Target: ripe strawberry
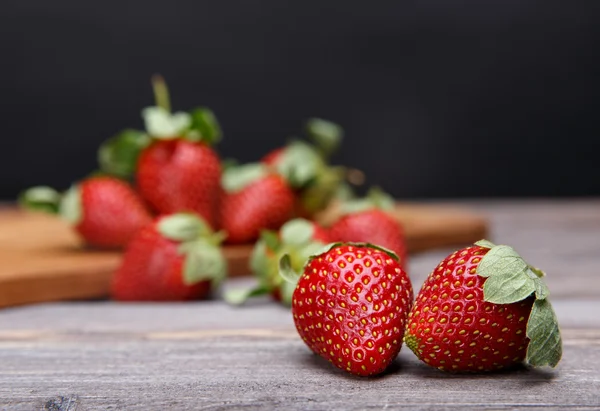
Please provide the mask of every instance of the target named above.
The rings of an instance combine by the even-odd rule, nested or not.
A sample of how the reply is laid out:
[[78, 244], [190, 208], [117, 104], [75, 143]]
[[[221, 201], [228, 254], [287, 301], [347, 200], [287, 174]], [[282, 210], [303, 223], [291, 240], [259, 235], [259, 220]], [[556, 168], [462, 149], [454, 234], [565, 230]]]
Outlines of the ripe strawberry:
[[294, 219], [285, 223], [278, 232], [263, 230], [259, 239], [254, 246], [250, 261], [251, 270], [258, 283], [255, 287], [249, 289], [231, 290], [225, 295], [225, 299], [232, 304], [243, 304], [249, 297], [270, 294], [275, 300], [287, 305], [291, 305], [291, 297], [295, 284], [283, 280], [279, 273], [279, 260], [285, 253], [290, 256], [292, 268], [297, 272], [301, 271], [307, 259], [318, 250], [322, 249], [329, 241], [329, 235], [326, 229], [313, 222], [302, 219]]
[[222, 197], [221, 204], [221, 228], [227, 232], [227, 243], [247, 243], [256, 240], [263, 229], [277, 230], [288, 220], [292, 217], [295, 197], [293, 192], [282, 177], [269, 171], [263, 164], [247, 164], [246, 165], [228, 168], [223, 175], [222, 184], [225, 192]]
[[[292, 312], [297, 331], [309, 348], [339, 368], [361, 377], [382, 373], [399, 353], [407, 317], [412, 303], [413, 291], [409, 277], [401, 267], [395, 254], [375, 246], [367, 244], [338, 244], [328, 246], [328, 250], [309, 259], [293, 293]], [[280, 262], [282, 275], [288, 278], [293, 276], [289, 258], [285, 255]]]
[[62, 195], [48, 187], [35, 187], [28, 190], [21, 196], [21, 202], [24, 207], [32, 209], [40, 209], [59, 214], [72, 225], [75, 230], [88, 245], [105, 248], [115, 248], [124, 247], [138, 230], [144, 225], [151, 221], [151, 216], [141, 199], [128, 183], [115, 178], [103, 176], [97, 176], [85, 179], [71, 187], [67, 192]]
[[405, 338], [406, 344], [419, 358], [429, 365], [447, 371], [487, 371], [505, 368], [525, 361], [534, 366], [549, 365], [553, 367], [559, 362], [562, 351], [560, 334], [553, 309], [547, 299], [548, 290], [541, 278], [544, 274], [539, 270], [530, 266], [510, 247], [503, 245], [497, 246], [483, 239], [473, 246], [454, 252], [442, 261], [427, 279], [417, 297], [410, 313]]
[[408, 253], [403, 228], [395, 218], [386, 211], [393, 207], [393, 200], [385, 194], [373, 188], [367, 198], [348, 202], [343, 206], [345, 214], [330, 227], [330, 233], [333, 241], [352, 242], [367, 242], [387, 248], [397, 254], [404, 269], [407, 269]]
[[142, 113], [145, 121], [146, 133], [133, 130], [126, 130], [102, 144], [97, 155], [101, 167], [104, 172], [126, 178], [135, 176], [137, 186], [142, 196], [159, 214], [167, 214], [182, 211], [190, 211], [200, 214], [212, 227], [216, 227], [221, 171], [220, 159], [211, 146], [221, 138], [221, 131], [213, 113], [208, 108], [198, 108], [188, 112], [171, 113], [167, 87], [163, 79], [158, 76], [152, 79], [157, 106], [145, 108]]
[[221, 171], [220, 160], [216, 153], [207, 145], [201, 142], [188, 141], [182, 138], [177, 138], [172, 140], [156, 140], [142, 152], [138, 162], [136, 178], [139, 189], [143, 197], [158, 211], [165, 214], [181, 211], [192, 211], [201, 215], [212, 227], [216, 227]]
[[112, 278], [111, 293], [113, 299], [135, 301], [174, 301], [207, 298], [212, 287], [217, 285], [226, 274], [226, 262], [218, 245], [221, 240], [219, 234], [213, 234], [208, 225], [196, 214], [179, 213], [160, 217], [140, 230], [127, 247], [119, 267]]

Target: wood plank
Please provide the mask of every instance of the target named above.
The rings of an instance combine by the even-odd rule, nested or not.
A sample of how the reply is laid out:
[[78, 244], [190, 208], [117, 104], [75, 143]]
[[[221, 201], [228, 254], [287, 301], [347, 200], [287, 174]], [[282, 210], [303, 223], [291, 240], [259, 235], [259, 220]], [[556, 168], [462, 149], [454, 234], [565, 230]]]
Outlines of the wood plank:
[[[292, 328], [290, 312], [273, 304], [263, 304], [236, 309], [217, 302], [178, 304], [126, 304], [104, 303], [51, 304], [3, 310], [0, 315], [0, 410], [48, 409], [77, 405], [77, 409], [91, 410], [124, 409], [130, 410], [265, 409], [303, 410], [430, 409], [514, 409], [533, 408], [556, 409], [595, 409], [600, 406], [600, 318], [591, 314], [584, 315], [588, 327], [580, 328], [567, 319], [575, 317], [580, 307], [572, 301], [559, 300], [555, 307], [563, 328], [564, 358], [556, 369], [529, 370], [525, 368], [493, 374], [458, 375], [447, 374], [423, 365], [405, 346], [388, 373], [382, 377], [367, 379], [349, 376], [309, 352]], [[590, 313], [600, 312], [600, 301], [587, 301]]]
[[[108, 295], [110, 279], [120, 260], [121, 252], [92, 250], [82, 247], [77, 237], [66, 224], [52, 216], [13, 210], [0, 212], [0, 307], [47, 301], [103, 298]], [[468, 243], [484, 236], [487, 231], [487, 221], [477, 214], [456, 206], [446, 207], [406, 203], [397, 205], [396, 216], [405, 229], [409, 250], [415, 252], [447, 245]], [[251, 245], [224, 246], [224, 251], [229, 267], [229, 275], [234, 277], [249, 274], [248, 261], [252, 247]]]

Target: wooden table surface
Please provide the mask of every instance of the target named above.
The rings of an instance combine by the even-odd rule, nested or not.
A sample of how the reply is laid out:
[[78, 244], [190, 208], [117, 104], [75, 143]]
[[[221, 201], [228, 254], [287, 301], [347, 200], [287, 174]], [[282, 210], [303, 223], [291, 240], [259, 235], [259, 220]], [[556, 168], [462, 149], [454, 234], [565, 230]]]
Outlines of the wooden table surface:
[[[47, 304], [0, 310], [0, 410], [237, 410], [281, 409], [285, 410], [502, 409], [540, 408], [545, 409], [600, 409], [600, 199], [575, 200], [477, 201], [458, 203], [483, 213], [490, 218], [492, 230], [490, 240], [514, 246], [529, 262], [546, 270], [553, 301], [562, 329], [564, 345], [563, 360], [556, 369], [522, 369], [488, 375], [450, 375], [425, 366], [405, 347], [388, 373], [378, 378], [366, 379], [349, 376], [310, 353], [296, 334], [289, 311], [266, 300], [258, 300], [246, 307], [232, 308], [219, 301], [176, 304], [118, 304], [107, 301]], [[452, 250], [444, 249], [412, 256], [409, 268], [416, 290], [435, 264]], [[234, 280], [224, 286], [237, 286], [249, 280]]]

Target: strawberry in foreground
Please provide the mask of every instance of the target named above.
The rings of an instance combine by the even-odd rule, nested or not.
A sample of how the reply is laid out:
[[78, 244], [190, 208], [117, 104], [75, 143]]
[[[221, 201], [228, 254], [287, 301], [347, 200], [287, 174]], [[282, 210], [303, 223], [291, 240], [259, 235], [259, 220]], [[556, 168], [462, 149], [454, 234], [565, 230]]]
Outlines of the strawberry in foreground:
[[80, 237], [89, 245], [102, 248], [120, 248], [125, 246], [141, 227], [150, 222], [152, 217], [141, 199], [128, 183], [115, 178], [104, 176], [86, 178], [62, 194], [49, 187], [34, 187], [24, 192], [20, 198], [21, 205], [25, 208], [58, 214], [64, 219], [71, 224]]
[[295, 195], [284, 179], [264, 165], [257, 163], [251, 163], [240, 166], [232, 166], [224, 172], [222, 180], [223, 193], [221, 201], [221, 212], [220, 227], [227, 232], [227, 242], [237, 244], [255, 241], [263, 229], [277, 230], [293, 216]]
[[127, 247], [120, 266], [113, 276], [111, 287], [111, 294], [114, 299], [126, 301], [175, 301], [208, 298], [212, 288], [219, 284], [226, 274], [226, 262], [219, 247], [222, 237], [219, 233], [213, 233], [209, 226], [199, 216], [189, 213], [178, 213], [160, 217], [140, 230]]
[[263, 230], [253, 249], [250, 261], [250, 266], [252, 273], [258, 281], [257, 287], [247, 289], [234, 289], [225, 294], [225, 300], [231, 304], [243, 304], [248, 298], [266, 294], [270, 294], [275, 300], [291, 306], [292, 294], [296, 284], [284, 280], [279, 274], [279, 260], [285, 253], [290, 256], [292, 269], [297, 272], [301, 271], [307, 259], [330, 242], [327, 230], [315, 223], [307, 220], [298, 218], [286, 222], [278, 232]]
[[331, 237], [333, 241], [352, 242], [365, 242], [379, 245], [392, 251], [399, 256], [402, 267], [406, 270], [408, 265], [407, 248], [403, 229], [400, 223], [390, 213], [394, 205], [394, 199], [377, 188], [372, 188], [365, 198], [347, 201], [342, 206], [342, 215], [330, 228]]
[[153, 84], [157, 106], [145, 108], [142, 113], [145, 123], [146, 133], [128, 130], [108, 140], [100, 147], [98, 155], [103, 171], [123, 177], [129, 177], [133, 172], [139, 190], [143, 198], [160, 214], [165, 214], [186, 211], [198, 213], [214, 228], [216, 227], [220, 187], [221, 167], [220, 158], [211, 146], [221, 139], [220, 127], [212, 111], [204, 107], [195, 109], [190, 112], [181, 112], [171, 113], [168, 90], [162, 78], [155, 75]]
[[426, 280], [409, 315], [409, 322], [405, 336], [406, 345], [422, 360], [429, 365], [446, 371], [465, 372], [489, 371], [511, 367], [524, 361], [532, 366], [556, 366], [562, 355], [562, 344], [556, 316], [547, 298], [549, 291], [542, 279], [543, 272], [527, 264], [511, 247], [504, 245], [495, 245], [488, 241], [482, 240], [467, 248], [455, 252], [442, 261]]
[[[359, 376], [368, 376], [382, 373], [396, 357], [400, 350], [406, 322], [413, 298], [413, 290], [409, 277], [399, 264], [398, 257], [392, 252], [370, 244], [347, 244], [337, 243], [327, 247], [325, 251], [310, 258], [306, 264], [293, 293], [292, 310], [294, 320], [298, 333], [311, 350], [328, 360], [337, 367]], [[291, 267], [289, 256], [284, 256], [280, 262], [281, 275], [294, 281], [296, 274]]]

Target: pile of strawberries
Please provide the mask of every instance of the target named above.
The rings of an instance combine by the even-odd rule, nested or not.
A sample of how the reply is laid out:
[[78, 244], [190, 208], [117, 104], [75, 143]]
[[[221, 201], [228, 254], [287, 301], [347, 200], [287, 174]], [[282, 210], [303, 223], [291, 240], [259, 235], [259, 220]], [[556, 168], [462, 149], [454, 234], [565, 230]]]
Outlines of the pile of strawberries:
[[[207, 298], [227, 274], [227, 264], [222, 252], [222, 244], [256, 244], [251, 270], [279, 300], [282, 294], [277, 288], [281, 283], [277, 269], [278, 251], [271, 257], [275, 270], [263, 268], [257, 260], [270, 258], [274, 249], [266, 247], [262, 239], [270, 236], [289, 222], [286, 238], [295, 236], [295, 227], [311, 224], [321, 233], [318, 237], [324, 244], [333, 239], [343, 241], [358, 240], [373, 241], [405, 254], [401, 227], [388, 215], [378, 210], [376, 204], [363, 205], [364, 212], [354, 212], [352, 217], [346, 217], [329, 230], [313, 223], [315, 215], [352, 191], [345, 167], [331, 165], [329, 159], [340, 143], [343, 131], [335, 123], [315, 118], [306, 121], [306, 138], [296, 139], [267, 153], [257, 162], [245, 164], [223, 161], [215, 147], [223, 136], [218, 121], [210, 109], [201, 107], [185, 112], [172, 112], [167, 85], [159, 75], [152, 79], [156, 105], [141, 110], [146, 130], [127, 129], [102, 143], [98, 151], [98, 172], [78, 181], [63, 193], [46, 186], [30, 188], [21, 195], [20, 202], [24, 207], [58, 214], [69, 223], [88, 247], [124, 249], [122, 261], [113, 278], [111, 290], [112, 298], [120, 300], [183, 300]], [[381, 229], [365, 237], [373, 224]]]
[[[113, 299], [135, 301], [184, 300], [208, 298], [227, 275], [227, 262], [222, 253], [222, 244], [254, 244], [249, 269], [257, 280], [253, 288], [230, 290], [223, 296], [228, 303], [239, 305], [251, 297], [266, 294], [290, 308], [299, 335], [310, 349], [344, 371], [363, 377], [383, 373], [405, 344], [425, 363], [444, 371], [467, 372], [492, 371], [525, 362], [533, 366], [556, 366], [562, 356], [562, 344], [556, 317], [548, 299], [549, 291], [543, 281], [544, 272], [526, 263], [511, 247], [483, 240], [447, 256], [431, 273], [415, 298], [407, 267], [407, 249], [402, 226], [389, 212], [395, 201], [375, 187], [363, 198], [354, 197], [347, 168], [329, 164], [330, 156], [339, 144], [343, 134], [339, 125], [320, 119], [310, 119], [305, 126], [311, 141], [295, 140], [266, 154], [260, 161], [241, 165], [222, 161], [213, 147], [221, 138], [221, 129], [212, 111], [204, 106], [187, 112], [171, 112], [167, 87], [160, 77], [153, 78], [156, 105], [142, 110], [146, 131], [126, 130], [103, 143], [99, 150], [99, 172], [82, 180], [62, 194], [47, 186], [30, 188], [21, 195], [21, 204], [27, 208], [56, 213], [69, 222], [88, 246], [124, 249], [122, 260], [112, 279], [111, 292]], [[336, 205], [336, 220], [326, 227], [318, 224], [316, 215]]]

